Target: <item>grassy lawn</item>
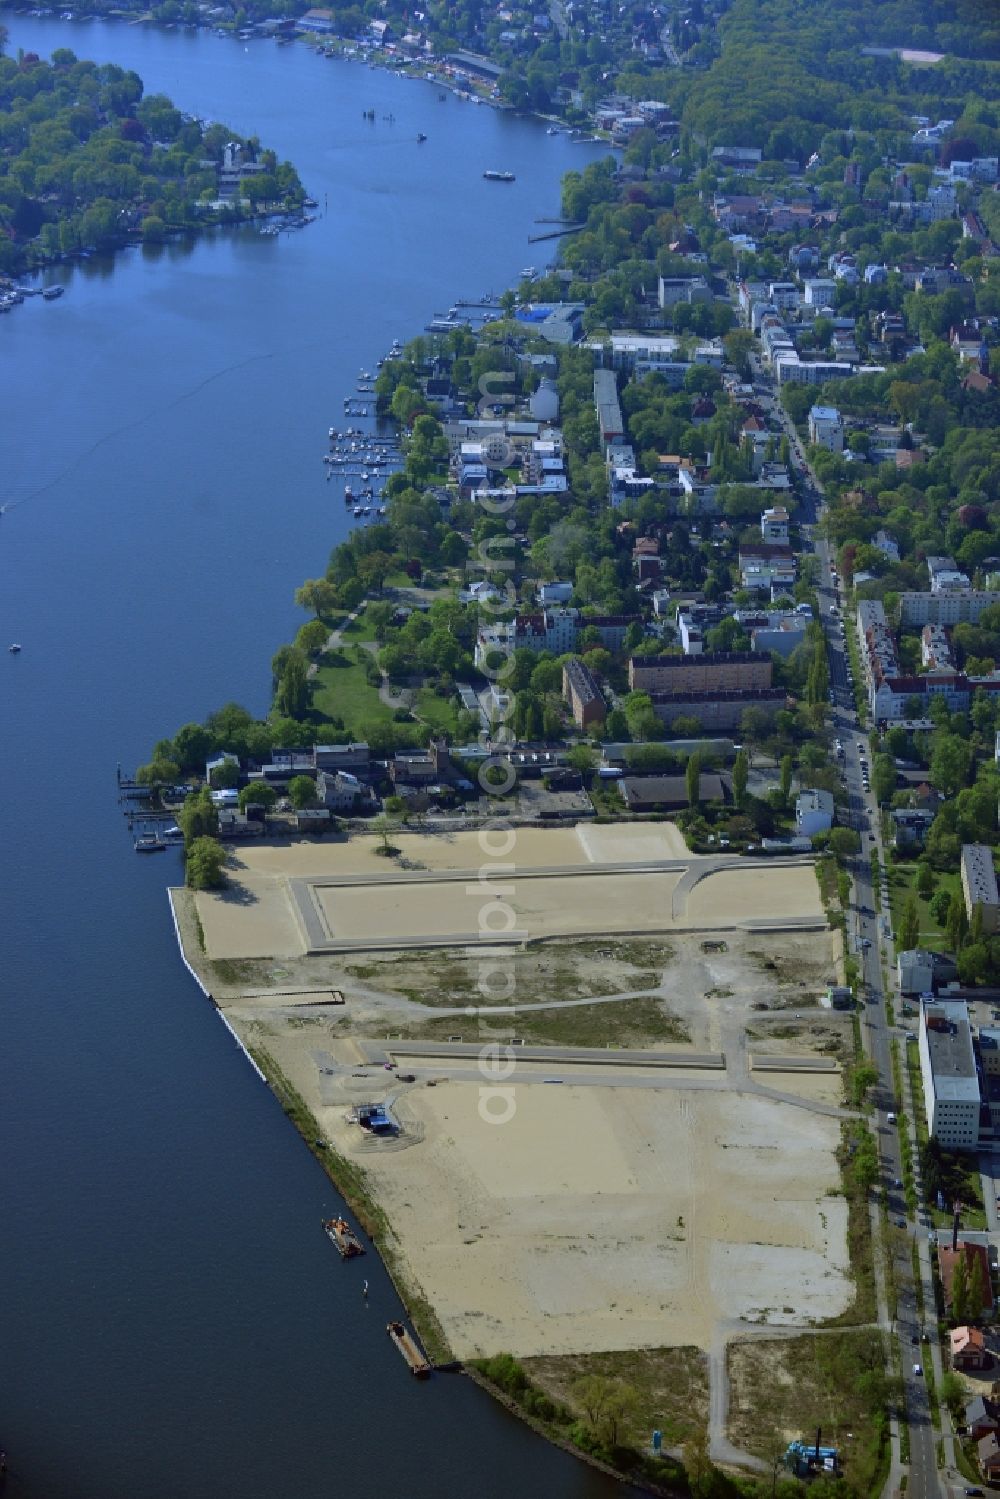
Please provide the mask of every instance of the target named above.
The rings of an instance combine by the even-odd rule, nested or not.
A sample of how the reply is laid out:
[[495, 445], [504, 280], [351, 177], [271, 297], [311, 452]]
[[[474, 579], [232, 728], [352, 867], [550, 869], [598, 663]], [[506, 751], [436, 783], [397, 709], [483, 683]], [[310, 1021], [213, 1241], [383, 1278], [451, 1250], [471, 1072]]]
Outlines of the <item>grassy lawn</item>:
[[[916, 897], [920, 918], [920, 944], [936, 949], [941, 945], [943, 934], [930, 912], [929, 903], [917, 894], [914, 884], [917, 871], [917, 860], [901, 862], [891, 862], [887, 869], [893, 930], [897, 930], [904, 906], [911, 891]], [[941, 888], [951, 893], [960, 889], [960, 876], [956, 871], [935, 875], [935, 895]]]
[[728, 1436], [736, 1443], [769, 1462], [793, 1439], [813, 1440], [818, 1427], [822, 1429], [822, 1444], [838, 1447], [845, 1476], [855, 1493], [878, 1494], [886, 1475], [888, 1429], [882, 1388], [886, 1353], [882, 1334], [873, 1329], [842, 1329], [829, 1334], [807, 1334], [797, 1338], [737, 1343], [730, 1348], [731, 1405]]
[[354, 660], [353, 644], [325, 654], [319, 663], [314, 681], [313, 704], [315, 712], [328, 719], [341, 719], [348, 730], [354, 733], [361, 724], [374, 721], [383, 722], [392, 719], [393, 710], [379, 699], [378, 688], [370, 685], [367, 679], [365, 663]]
[[457, 731], [458, 700], [453, 694], [446, 698], [437, 694], [432, 688], [424, 687], [419, 690], [412, 708], [413, 715], [437, 734], [453, 739]]

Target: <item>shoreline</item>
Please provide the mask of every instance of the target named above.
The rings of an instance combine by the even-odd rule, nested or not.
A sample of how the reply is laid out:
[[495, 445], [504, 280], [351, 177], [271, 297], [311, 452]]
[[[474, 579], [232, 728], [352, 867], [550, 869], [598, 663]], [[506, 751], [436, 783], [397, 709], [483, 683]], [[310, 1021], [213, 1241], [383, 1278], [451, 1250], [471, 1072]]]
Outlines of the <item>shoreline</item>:
[[509, 1413], [555, 1447], [624, 1486], [665, 1499], [684, 1491], [663, 1486], [646, 1476], [618, 1468], [561, 1434], [556, 1426], [535, 1416], [478, 1368], [475, 1360], [456, 1359], [430, 1302], [410, 1284], [392, 1244], [395, 1234], [383, 1208], [371, 1196], [358, 1169], [324, 1140], [312, 1111], [266, 1048], [250, 1048], [240, 1038], [187, 953], [185, 928], [198, 932], [200, 925], [186, 887], [168, 887], [167, 893], [180, 959], [202, 995], [212, 1006], [254, 1072], [272, 1094], [303, 1143], [317, 1161], [355, 1219], [379, 1259], [431, 1363], [434, 1373], [461, 1373]]

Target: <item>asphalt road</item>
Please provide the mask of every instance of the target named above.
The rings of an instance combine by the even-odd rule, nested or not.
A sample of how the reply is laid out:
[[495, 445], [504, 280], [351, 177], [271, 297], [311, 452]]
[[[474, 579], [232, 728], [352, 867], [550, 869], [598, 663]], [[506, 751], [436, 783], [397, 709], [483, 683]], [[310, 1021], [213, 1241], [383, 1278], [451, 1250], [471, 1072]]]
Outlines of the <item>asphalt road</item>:
[[864, 769], [871, 770], [869, 739], [857, 717], [844, 630], [854, 628], [850, 618], [845, 618], [839, 580], [835, 581], [830, 547], [815, 531], [823, 512], [822, 488], [809, 464], [794, 425], [773, 392], [770, 407], [788, 436], [801, 500], [800, 517], [808, 551], [811, 547], [819, 562], [817, 594], [828, 647], [832, 729], [844, 748], [840, 762], [847, 792], [849, 824], [861, 834], [862, 856], [855, 861], [853, 906], [849, 916], [847, 937], [857, 950], [863, 979], [865, 1045], [879, 1073], [875, 1122], [890, 1226], [887, 1250], [893, 1257], [898, 1302], [892, 1331], [898, 1340], [910, 1442], [910, 1459], [907, 1484], [907, 1499], [941, 1499], [935, 1436], [923, 1373], [924, 1355], [930, 1356], [930, 1345], [922, 1341], [923, 1327], [918, 1323], [911, 1254], [912, 1239], [920, 1228], [908, 1218], [901, 1182], [902, 1170], [897, 1125], [888, 1121], [889, 1112], [895, 1112], [889, 1027], [882, 981], [882, 958], [889, 968], [893, 957], [889, 924], [882, 928], [881, 895], [872, 888], [870, 854], [877, 847], [884, 868], [877, 803], [865, 783]]

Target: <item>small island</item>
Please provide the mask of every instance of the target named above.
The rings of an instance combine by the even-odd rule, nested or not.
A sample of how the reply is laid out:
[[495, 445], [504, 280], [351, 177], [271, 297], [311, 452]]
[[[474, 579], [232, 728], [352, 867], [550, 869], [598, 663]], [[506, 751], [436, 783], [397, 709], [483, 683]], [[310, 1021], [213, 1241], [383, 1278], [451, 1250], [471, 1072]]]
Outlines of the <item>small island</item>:
[[[14, 276], [69, 257], [116, 249], [133, 242], [154, 243], [213, 224], [237, 222], [262, 212], [300, 213], [306, 196], [296, 170], [252, 138], [246, 140], [221, 123], [207, 124], [179, 111], [165, 95], [144, 95], [143, 82], [133, 70], [79, 60], [63, 47], [47, 62], [32, 53], [0, 57], [0, 276]], [[0, 26], [0, 55], [7, 34]]]

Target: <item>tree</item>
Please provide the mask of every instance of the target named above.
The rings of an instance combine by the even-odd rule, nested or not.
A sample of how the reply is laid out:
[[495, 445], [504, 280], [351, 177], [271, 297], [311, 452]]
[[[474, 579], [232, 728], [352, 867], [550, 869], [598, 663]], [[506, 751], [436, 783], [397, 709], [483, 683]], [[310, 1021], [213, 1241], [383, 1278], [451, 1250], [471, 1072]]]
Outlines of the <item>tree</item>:
[[218, 813], [207, 787], [203, 787], [201, 790], [188, 796], [178, 814], [177, 821], [184, 834], [186, 848], [190, 848], [194, 842], [203, 837], [213, 838], [218, 830]]
[[153, 786], [171, 785], [179, 779], [180, 769], [176, 761], [156, 755], [149, 763], [138, 767], [136, 774], [136, 780], [139, 784]]
[[307, 709], [309, 697], [308, 668], [305, 656], [299, 651], [295, 651], [287, 660], [275, 693], [274, 705], [277, 712], [294, 720], [303, 717]]
[[187, 887], [198, 890], [208, 890], [222, 887], [226, 881], [225, 871], [226, 852], [217, 839], [209, 836], [197, 837], [187, 848], [185, 878]]
[[314, 781], [309, 775], [300, 775], [292, 778], [288, 784], [288, 796], [295, 810], [302, 810], [314, 804], [316, 797], [316, 786]]
[[780, 789], [782, 800], [787, 806], [791, 789], [793, 769], [793, 762], [791, 756], [786, 754], [780, 761]]
[[984, 941], [968, 941], [958, 955], [958, 971], [961, 984], [969, 986], [975, 986], [986, 982], [992, 976], [992, 967], [989, 948]]
[[255, 779], [241, 789], [239, 793], [239, 805], [241, 810], [245, 811], [248, 805], [259, 805], [269, 810], [276, 804], [277, 794], [273, 786], [262, 779]]
[[297, 633], [295, 643], [296, 647], [308, 656], [316, 654], [323, 650], [329, 635], [328, 627], [319, 619], [314, 619], [301, 626]]
[[181, 727], [175, 735], [173, 741], [174, 755], [183, 774], [188, 774], [202, 769], [213, 747], [212, 736], [202, 724], [190, 723]]
[[745, 806], [747, 788], [749, 764], [746, 751], [741, 748], [737, 754], [733, 765], [732, 778], [734, 800], [737, 807], [741, 809]]
[[307, 580], [295, 591], [295, 602], [298, 607], [315, 612], [317, 616], [328, 614], [337, 607], [337, 587], [325, 578]]
[[572, 747], [566, 755], [566, 764], [577, 771], [587, 780], [597, 766], [597, 758], [593, 749], [589, 745], [579, 744]]
[[888, 803], [891, 799], [896, 786], [896, 768], [892, 757], [887, 754], [880, 754], [874, 759], [872, 778], [872, 786], [876, 800], [880, 804]]
[[843, 862], [856, 856], [860, 851], [860, 838], [855, 830], [841, 827], [836, 827], [830, 830], [829, 839], [829, 848], [839, 861]]
[[397, 828], [396, 820], [383, 812], [373, 820], [372, 825], [373, 829], [381, 838], [380, 852], [385, 855], [390, 854], [393, 850], [389, 840], [391, 835]]
[[685, 774], [686, 793], [689, 806], [693, 808], [699, 805], [700, 797], [701, 755], [696, 752], [689, 756], [687, 763]]
[[951, 892], [945, 888], [940, 888], [930, 900], [930, 912], [937, 925], [943, 929], [947, 921], [951, 900]]
[[855, 1106], [860, 1108], [863, 1104], [868, 1091], [878, 1083], [879, 1077], [878, 1068], [871, 1062], [861, 1062], [854, 1067], [850, 1074], [850, 1081], [853, 1102]]
[[911, 892], [907, 898], [902, 911], [898, 927], [897, 937], [899, 950], [908, 951], [917, 948], [919, 944], [920, 924], [919, 910], [915, 896]]
[[959, 954], [968, 930], [968, 921], [964, 897], [960, 890], [956, 890], [951, 893], [945, 925], [945, 930], [948, 943], [952, 951]]
[[964, 1253], [957, 1258], [952, 1275], [950, 1313], [954, 1322], [961, 1324], [967, 1323], [971, 1318], [973, 1302], [971, 1296], [968, 1265]]
[[227, 756], [220, 764], [213, 766], [210, 775], [210, 787], [215, 790], [232, 789], [238, 787], [242, 774], [238, 760]]
[[924, 901], [929, 901], [934, 893], [935, 885], [934, 874], [931, 865], [923, 858], [918, 865], [916, 881], [916, 888], [918, 893]]
[[971, 762], [972, 751], [970, 745], [954, 734], [939, 731], [935, 736], [930, 765], [931, 782], [947, 797], [954, 797], [967, 781]]
[[990, 1299], [988, 1295], [989, 1286], [985, 1270], [980, 1256], [976, 1255], [972, 1262], [971, 1270], [969, 1274], [969, 1315], [972, 1320], [979, 1320], [989, 1305]]

